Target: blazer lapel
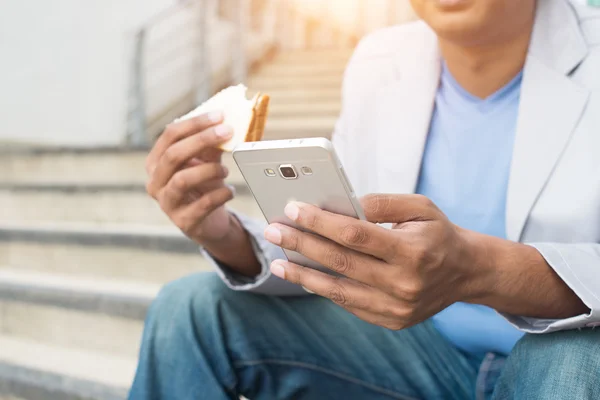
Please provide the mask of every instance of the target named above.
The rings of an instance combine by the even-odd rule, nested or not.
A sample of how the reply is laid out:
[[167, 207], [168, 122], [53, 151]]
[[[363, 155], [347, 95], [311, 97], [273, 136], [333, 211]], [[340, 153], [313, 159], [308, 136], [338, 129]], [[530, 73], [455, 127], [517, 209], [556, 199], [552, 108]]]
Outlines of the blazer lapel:
[[536, 20], [530, 48], [530, 53], [525, 66], [521, 91], [521, 100], [507, 197], [506, 224], [507, 238], [516, 241], [520, 240], [529, 214], [565, 148], [585, 108], [589, 96], [588, 92], [570, 80], [568, 75], [581, 63], [587, 53], [587, 47], [580, 34], [576, 18], [569, 6], [564, 0], [545, 0], [539, 2]]
[[414, 44], [419, 50], [419, 56], [407, 63], [407, 53], [397, 54], [395, 61], [397, 79], [388, 86], [380, 90], [375, 98], [376, 104], [375, 128], [377, 133], [377, 190], [386, 193], [414, 193], [418, 178], [423, 154], [441, 71], [441, 62], [435, 34], [431, 33], [424, 41]]

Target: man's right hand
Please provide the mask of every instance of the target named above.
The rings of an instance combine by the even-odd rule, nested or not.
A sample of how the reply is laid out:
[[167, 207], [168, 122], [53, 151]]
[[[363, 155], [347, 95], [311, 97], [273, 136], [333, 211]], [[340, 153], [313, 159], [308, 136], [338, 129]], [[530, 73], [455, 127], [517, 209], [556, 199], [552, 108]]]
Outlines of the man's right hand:
[[147, 191], [159, 204], [162, 209], [170, 218], [188, 237], [203, 245], [221, 240], [227, 236], [233, 224], [231, 216], [223, 205], [234, 197], [232, 189], [223, 182], [228, 173], [227, 169], [221, 162], [222, 151], [217, 147], [232, 137], [232, 128], [222, 124], [223, 120], [223, 113], [215, 112], [168, 125], [147, 158], [146, 169], [148, 174]]

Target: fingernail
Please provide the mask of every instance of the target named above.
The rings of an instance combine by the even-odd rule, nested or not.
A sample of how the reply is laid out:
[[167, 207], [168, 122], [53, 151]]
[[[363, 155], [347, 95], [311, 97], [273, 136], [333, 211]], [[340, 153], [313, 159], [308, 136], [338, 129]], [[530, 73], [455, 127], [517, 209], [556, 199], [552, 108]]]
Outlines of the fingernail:
[[285, 268], [282, 261], [278, 260], [276, 260], [271, 264], [270, 269], [271, 273], [276, 276], [282, 279], [285, 279]]
[[217, 123], [223, 120], [224, 117], [222, 112], [220, 111], [216, 111], [208, 113], [207, 118], [210, 122], [215, 123]]
[[236, 192], [236, 188], [232, 185], [230, 184], [225, 185], [229, 188], [235, 198]]
[[278, 245], [282, 242], [282, 238], [281, 231], [273, 226], [270, 225], [265, 229], [264, 234], [265, 238], [272, 243]]
[[295, 221], [298, 219], [299, 212], [300, 210], [296, 202], [289, 202], [284, 209], [284, 213], [290, 220]]
[[228, 138], [232, 136], [233, 135], [233, 131], [231, 127], [226, 125], [221, 124], [223, 125], [219, 125], [214, 128], [214, 131], [216, 135], [222, 138]]
[[223, 174], [226, 178], [227, 177], [229, 173], [229, 169], [224, 165], [222, 165]]

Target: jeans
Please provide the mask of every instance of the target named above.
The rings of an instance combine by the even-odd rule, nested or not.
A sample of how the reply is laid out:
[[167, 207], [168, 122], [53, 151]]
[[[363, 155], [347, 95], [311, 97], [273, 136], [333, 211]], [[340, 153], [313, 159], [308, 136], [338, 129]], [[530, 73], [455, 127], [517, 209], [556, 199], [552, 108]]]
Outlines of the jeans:
[[242, 395], [252, 400], [269, 399], [407, 399], [562, 399], [600, 399], [600, 330], [569, 331], [545, 335], [526, 335], [507, 358], [493, 354], [480, 358], [467, 355], [452, 346], [428, 321], [401, 331], [392, 331], [364, 322], [325, 299], [315, 296], [280, 298], [232, 291], [225, 286], [215, 274], [205, 273], [190, 276], [166, 285], [149, 310], [142, 342], [138, 368], [129, 399], [139, 400], [154, 399], [236, 399]]

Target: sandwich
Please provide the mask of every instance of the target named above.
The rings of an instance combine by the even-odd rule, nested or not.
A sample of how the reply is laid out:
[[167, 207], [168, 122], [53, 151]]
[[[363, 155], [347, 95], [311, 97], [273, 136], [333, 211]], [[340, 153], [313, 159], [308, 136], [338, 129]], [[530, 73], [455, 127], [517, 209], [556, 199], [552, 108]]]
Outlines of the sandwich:
[[219, 147], [224, 151], [231, 152], [239, 143], [259, 141], [263, 138], [265, 126], [268, 114], [268, 109], [270, 100], [269, 96], [258, 93], [251, 99], [247, 99], [247, 87], [240, 85], [229, 87], [221, 91], [189, 113], [177, 119], [176, 122], [192, 118], [207, 113], [215, 111], [221, 111], [224, 115], [224, 124], [233, 128], [233, 137], [228, 141]]

